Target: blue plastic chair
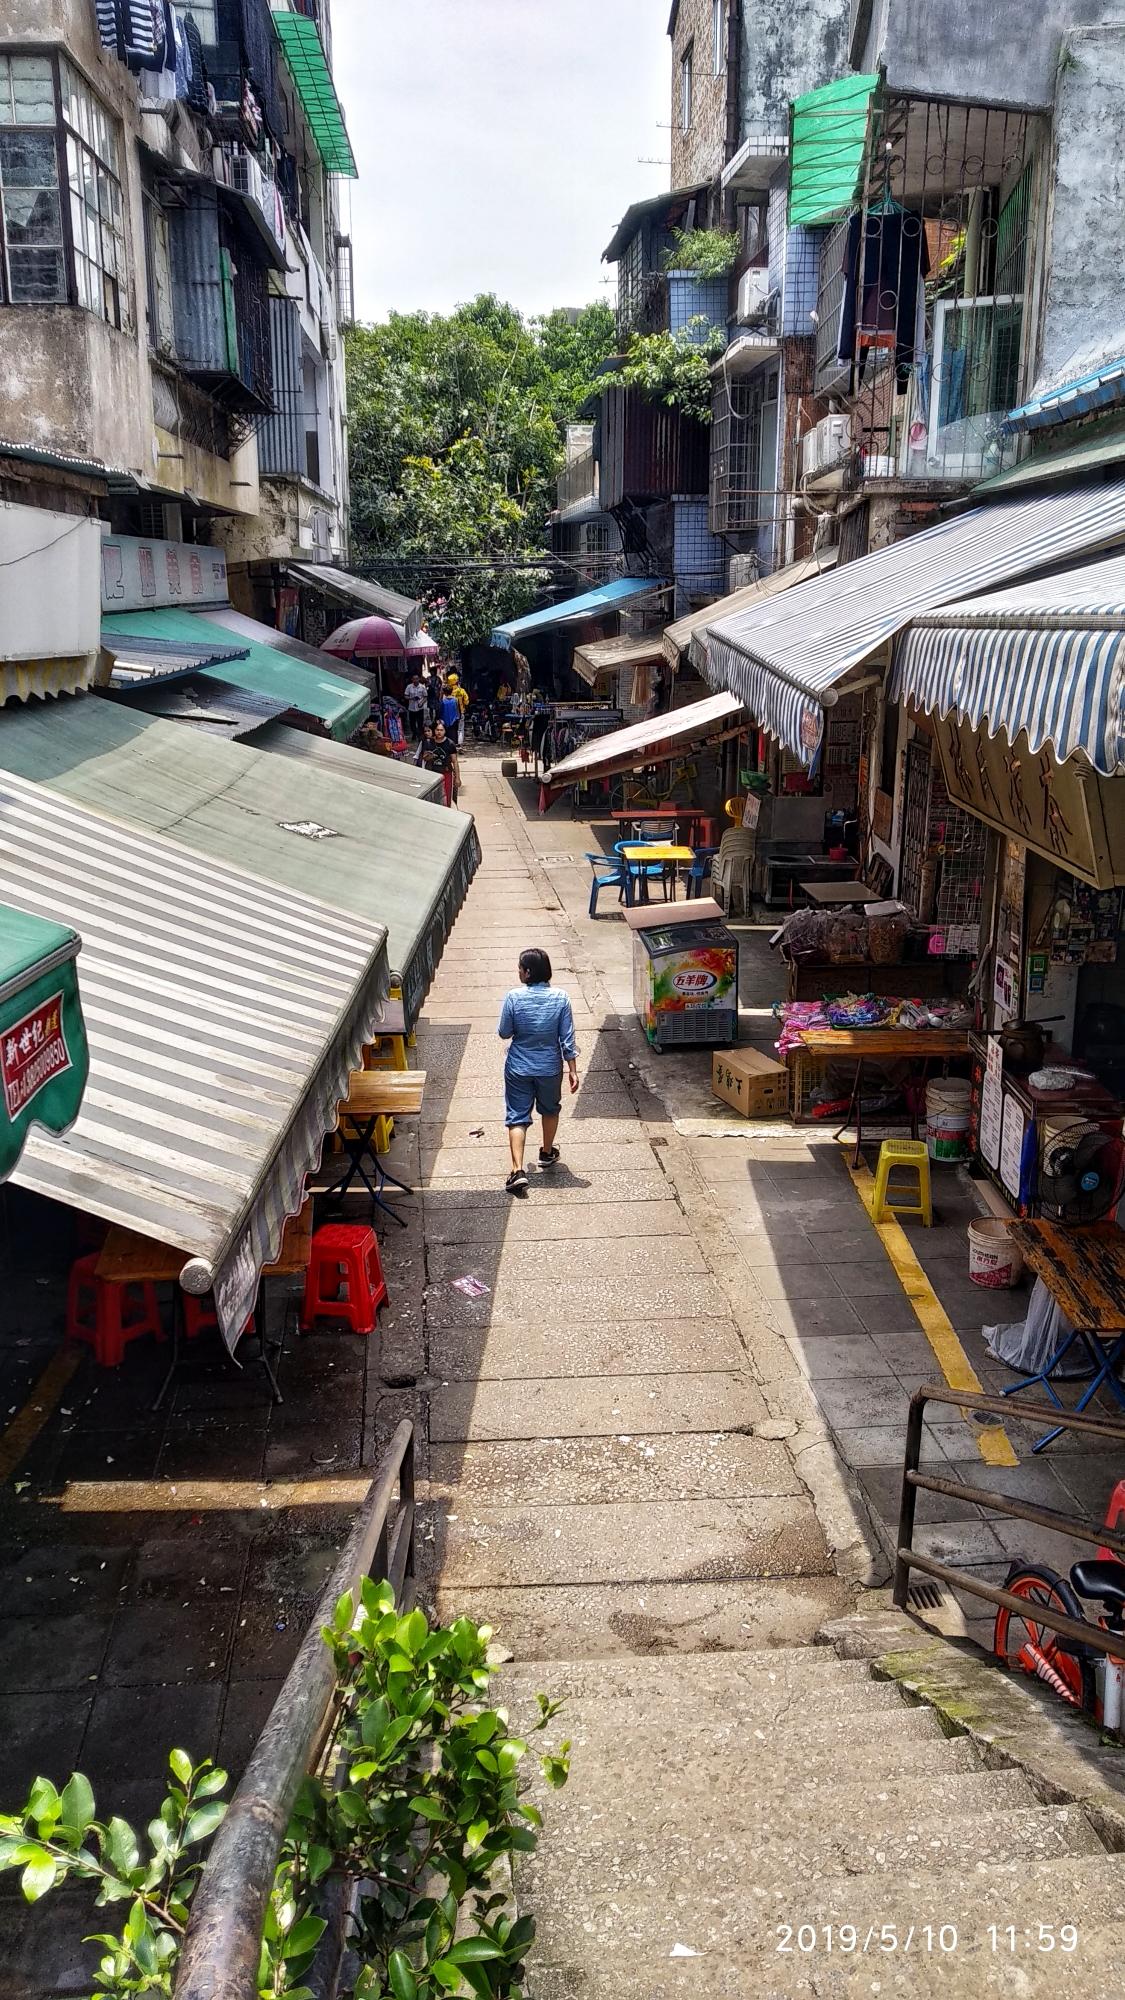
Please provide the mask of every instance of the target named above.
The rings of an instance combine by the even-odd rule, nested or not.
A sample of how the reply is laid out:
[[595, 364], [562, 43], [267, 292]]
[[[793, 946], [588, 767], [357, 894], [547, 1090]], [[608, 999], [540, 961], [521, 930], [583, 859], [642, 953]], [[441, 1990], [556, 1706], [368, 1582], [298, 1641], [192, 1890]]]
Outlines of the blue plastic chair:
[[597, 915], [597, 901], [600, 889], [615, 887], [619, 890], [619, 900], [630, 901], [630, 888], [627, 869], [622, 857], [599, 852], [587, 853], [585, 857], [591, 864], [592, 872], [589, 912], [591, 919]]
[[688, 899], [701, 897], [703, 880], [709, 870], [711, 859], [718, 852], [718, 848], [701, 848], [695, 850], [694, 857], [687, 872], [686, 895]]
[[664, 899], [667, 900], [668, 873], [668, 865], [663, 863], [644, 864], [627, 862], [624, 851], [627, 847], [645, 844], [635, 839], [615, 843], [614, 850], [621, 859], [621, 864], [625, 871], [629, 886], [626, 900], [631, 903], [633, 898], [633, 892], [642, 876], [650, 881], [659, 880], [662, 884]]

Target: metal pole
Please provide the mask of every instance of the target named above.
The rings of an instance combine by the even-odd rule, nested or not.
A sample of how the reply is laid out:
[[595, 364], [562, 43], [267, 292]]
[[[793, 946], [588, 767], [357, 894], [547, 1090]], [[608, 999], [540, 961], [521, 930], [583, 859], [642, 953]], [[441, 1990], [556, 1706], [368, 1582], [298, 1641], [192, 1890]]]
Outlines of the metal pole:
[[929, 1392], [924, 1386], [912, 1395], [909, 1410], [898, 1533], [896, 1546], [899, 1552], [896, 1563], [892, 1601], [901, 1609], [907, 1609], [909, 1582], [909, 1568], [901, 1552], [912, 1547], [917, 1489], [907, 1475], [918, 1472], [923, 1426], [924, 1409]]

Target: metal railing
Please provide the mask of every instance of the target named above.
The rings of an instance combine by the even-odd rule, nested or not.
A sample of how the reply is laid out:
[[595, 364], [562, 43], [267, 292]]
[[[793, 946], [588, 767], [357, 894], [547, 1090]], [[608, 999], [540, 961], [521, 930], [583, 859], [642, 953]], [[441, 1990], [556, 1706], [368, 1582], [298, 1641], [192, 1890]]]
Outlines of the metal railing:
[[[195, 1895], [175, 1985], [176, 2000], [256, 2000], [263, 1924], [279, 1855], [301, 1780], [319, 1759], [331, 1717], [335, 1677], [332, 1657], [321, 1636], [321, 1625], [331, 1624], [337, 1599], [371, 1573], [392, 1583], [397, 1601], [412, 1593], [414, 1500], [413, 1423], [404, 1418], [380, 1462], [344, 1550], [324, 1590], [316, 1612], [214, 1840]], [[391, 1520], [397, 1490], [398, 1509]]]
[[[1029, 1601], [916, 1551], [912, 1546], [917, 1495], [921, 1490], [976, 1505], [992, 1512], [1037, 1525], [1110, 1550], [1125, 1561], [1125, 1532], [989, 1490], [919, 1471], [925, 1406], [929, 1401], [955, 1406], [966, 1412], [977, 1412], [1064, 1428], [1125, 1444], [1125, 1426], [1108, 1420], [1077, 1415], [1040, 1403], [1022, 1403], [1017, 1410], [1009, 1399], [933, 1386], [925, 1386], [914, 1392], [910, 1400], [893, 1591], [894, 1604], [907, 1610], [910, 1570], [918, 1570], [953, 1589], [1026, 1617]], [[1089, 1643], [1094, 1635], [1099, 1650], [1125, 1661], [1125, 1635], [1071, 1618], [1037, 1601], [1034, 1608], [1035, 1622], [1073, 1640]]]

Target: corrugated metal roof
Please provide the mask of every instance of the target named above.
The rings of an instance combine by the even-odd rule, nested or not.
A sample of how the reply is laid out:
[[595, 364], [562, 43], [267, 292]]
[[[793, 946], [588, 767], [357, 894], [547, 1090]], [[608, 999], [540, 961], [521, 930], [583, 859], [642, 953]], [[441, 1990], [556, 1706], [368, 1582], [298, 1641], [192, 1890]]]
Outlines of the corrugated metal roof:
[[1074, 380], [1040, 394], [1007, 415], [1001, 426], [1002, 432], [1011, 433], [1034, 430], [1060, 424], [1125, 401], [1125, 358], [1117, 358]]
[[253, 747], [294, 758], [362, 784], [371, 785], [430, 803], [443, 805], [443, 784], [440, 776], [415, 765], [349, 745], [344, 745], [291, 728], [278, 721], [268, 723], [253, 734]]
[[402, 987], [404, 1008], [411, 1026], [424, 1000], [449, 933], [479, 861], [479, 846], [471, 816], [340, 777], [334, 772], [141, 715], [123, 704], [90, 697], [49, 713], [25, 709], [0, 718], [0, 765], [131, 823], [163, 832], [220, 862], [247, 868], [286, 891], [321, 900], [365, 922], [387, 926], [389, 965]]
[[977, 728], [983, 724], [992, 736], [1002, 727], [1011, 743], [1025, 729], [1033, 755], [1049, 742], [1060, 761], [1081, 749], [1104, 776], [1120, 770], [1125, 752], [1125, 653], [1125, 558], [1115, 558], [1050, 578], [961, 601], [917, 620], [899, 644], [891, 693], [945, 717], [951, 710]]
[[973, 498], [987, 500], [1063, 478], [1076, 480], [1097, 470], [1125, 459], [1125, 432], [1118, 415], [1116, 432], [1109, 420], [1091, 425], [1089, 432], [1080, 432], [1069, 449], [1044, 450], [1033, 454], [1002, 472], [982, 481], [973, 488]]
[[138, 714], [181, 722], [206, 733], [232, 739], [244, 736], [289, 710], [289, 703], [201, 674], [162, 680], [108, 696], [122, 701]]
[[340, 103], [336, 94], [316, 22], [305, 15], [274, 8], [273, 19], [284, 54], [324, 167], [329, 172], [355, 179], [357, 170]]
[[[326, 663], [323, 650], [238, 611], [228, 604], [196, 613], [197, 617], [268, 648], [323, 671]], [[331, 664], [330, 671], [334, 678], [348, 680], [372, 693], [378, 691], [373, 676], [363, 668], [337, 659]]]
[[[202, 671], [283, 701], [286, 709], [309, 716], [339, 740], [346, 740], [361, 726], [370, 711], [369, 683], [362, 687], [334, 673], [325, 662], [315, 670], [274, 647], [249, 639], [238, 650], [239, 657], [226, 660], [219, 668]], [[200, 644], [202, 634], [208, 634], [205, 643], [212, 643], [213, 626], [199, 623], [202, 615], [178, 608], [107, 615], [103, 620], [103, 632]]]
[[720, 619], [730, 617], [784, 590], [811, 579], [836, 566], [838, 551], [833, 548], [824, 550], [820, 556], [808, 558], [780, 569], [752, 584], [743, 587], [666, 627], [663, 634], [664, 655], [674, 666], [686, 650], [694, 666], [701, 667], [706, 657], [706, 633], [708, 626]]
[[620, 636], [603, 639], [575, 648], [571, 663], [575, 672], [591, 686], [600, 674], [663, 659], [663, 633], [656, 632], [640, 637]]
[[[0, 771], [0, 896], [21, 909], [79, 930], [83, 941], [81, 991], [91, 1051], [91, 1072], [80, 1116], [64, 1139], [33, 1131], [13, 1178], [23, 1186], [174, 1246], [199, 1263], [200, 1289], [212, 1273], [222, 1330], [232, 1348], [252, 1306], [260, 1267], [277, 1255], [285, 1217], [300, 1208], [306, 1174], [313, 1167], [389, 988], [383, 927], [272, 884], [64, 796], [59, 790]], [[72, 706], [111, 719], [125, 712], [92, 699]], [[0, 717], [0, 743], [26, 715]]]
[[357, 577], [345, 569], [331, 565], [287, 560], [284, 565], [287, 574], [315, 587], [341, 602], [354, 604], [404, 625], [408, 639], [415, 637], [421, 625], [422, 607], [420, 602], [368, 579]]
[[633, 765], [665, 745], [702, 739], [721, 730], [723, 724], [741, 712], [742, 703], [730, 694], [715, 694], [703, 700], [629, 726], [588, 742], [551, 767], [547, 781], [551, 787], [566, 786], [617, 767]]
[[834, 683], [918, 615], [983, 587], [1051, 566], [1079, 553], [1125, 540], [1125, 481], [1061, 493], [1028, 497], [975, 510], [925, 530], [707, 628], [708, 657], [703, 671], [712, 686], [732, 689], [757, 721], [809, 765], [821, 742], [824, 707], [834, 701]]
[[201, 634], [198, 642], [160, 640], [136, 634], [120, 633], [104, 628], [102, 634], [103, 649], [113, 663], [109, 684], [115, 691], [134, 686], [149, 685], [155, 681], [189, 675], [207, 666], [247, 657], [248, 649]]
[[490, 645], [508, 649], [516, 640], [569, 623], [595, 619], [645, 595], [667, 589], [666, 580], [659, 578], [633, 578], [623, 577], [542, 610], [503, 623], [492, 629]]

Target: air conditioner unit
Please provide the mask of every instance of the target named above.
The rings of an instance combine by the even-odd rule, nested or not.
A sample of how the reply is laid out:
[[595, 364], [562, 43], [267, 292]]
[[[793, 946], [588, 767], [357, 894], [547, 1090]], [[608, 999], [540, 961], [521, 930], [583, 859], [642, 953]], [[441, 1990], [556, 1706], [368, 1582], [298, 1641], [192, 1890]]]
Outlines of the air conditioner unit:
[[732, 592], [756, 583], [759, 579], [760, 569], [760, 556], [755, 552], [731, 555], [728, 564], [728, 591]]
[[844, 413], [823, 418], [801, 441], [801, 474], [806, 480], [841, 463], [851, 448], [851, 418]]
[[265, 206], [263, 176], [257, 160], [247, 153], [239, 153], [230, 158], [230, 185], [237, 191], [254, 199], [261, 208]]
[[752, 267], [743, 273], [738, 282], [736, 318], [742, 324], [760, 324], [767, 316], [771, 291], [768, 268]]

